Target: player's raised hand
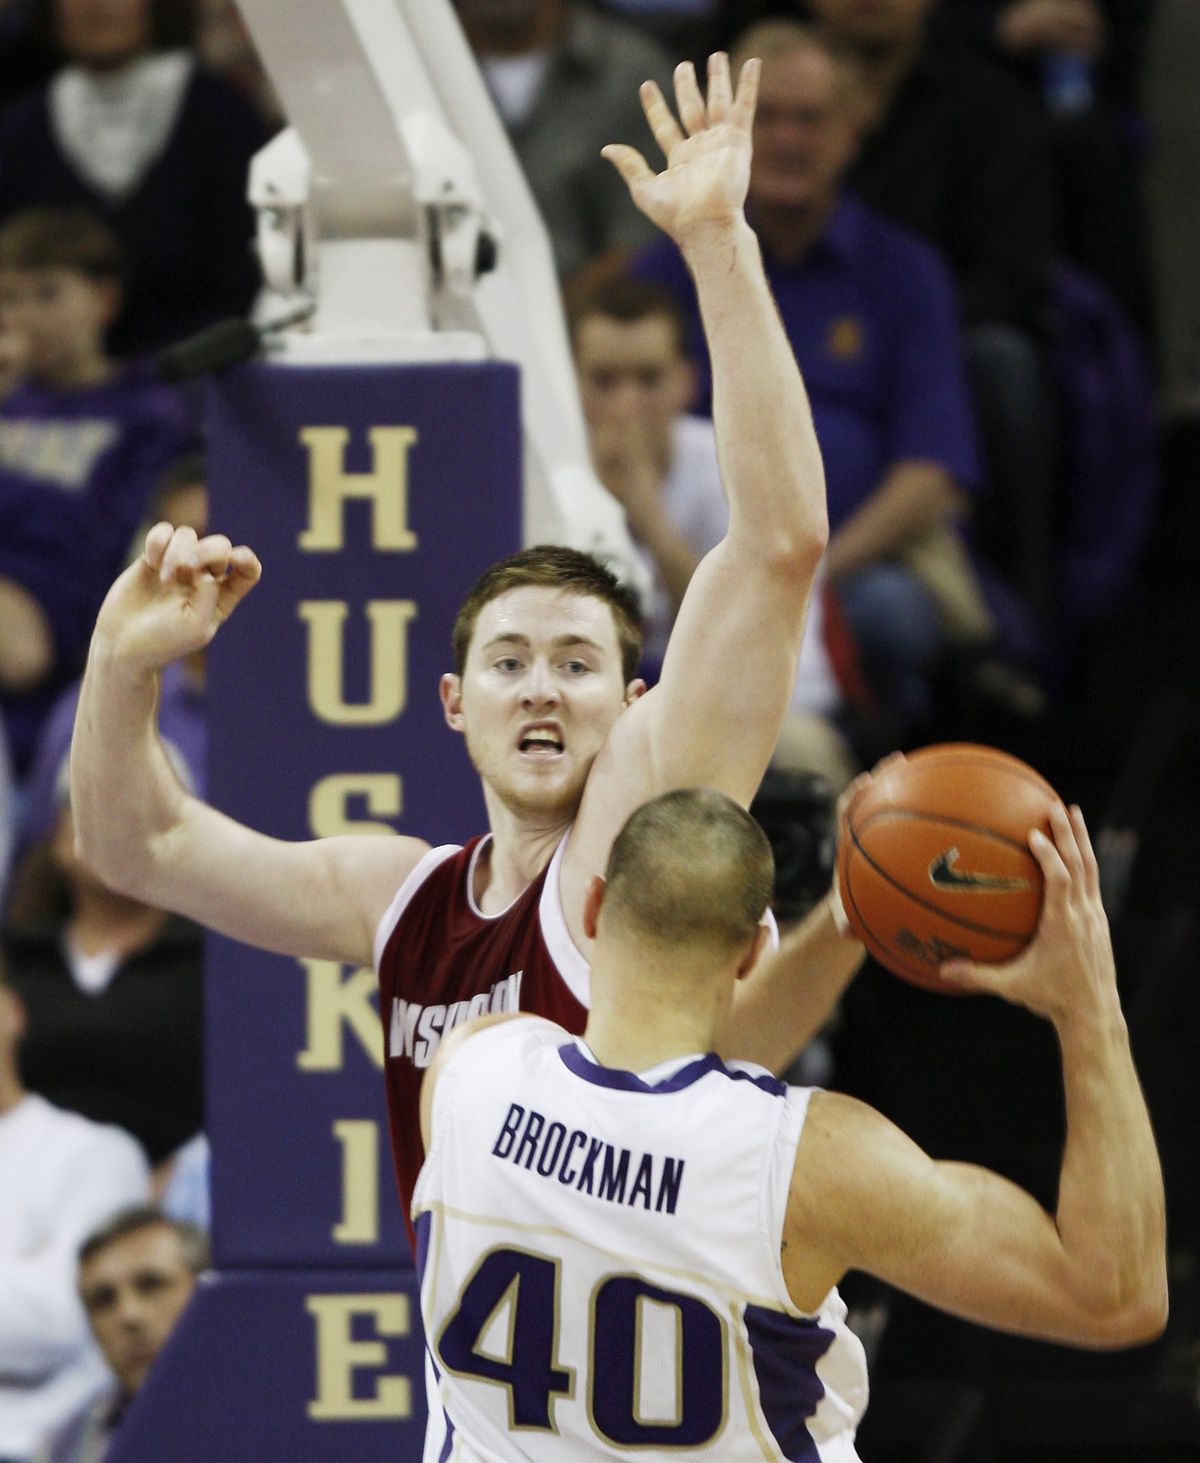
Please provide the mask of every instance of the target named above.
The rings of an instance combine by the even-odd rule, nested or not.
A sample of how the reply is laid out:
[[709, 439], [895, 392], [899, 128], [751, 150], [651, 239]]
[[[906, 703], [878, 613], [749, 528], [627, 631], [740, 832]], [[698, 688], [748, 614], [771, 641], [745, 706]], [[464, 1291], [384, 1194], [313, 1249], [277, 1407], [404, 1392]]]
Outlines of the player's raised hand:
[[[836, 801], [834, 826], [837, 840], [847, 837], [848, 818], [852, 807], [868, 790], [876, 777], [905, 760], [904, 752], [894, 751], [887, 754], [869, 770], [860, 773], [842, 789]], [[837, 930], [844, 938], [852, 935], [842, 902], [838, 876], [835, 870], [828, 898]]]
[[1028, 842], [1044, 876], [1043, 906], [1037, 932], [1025, 950], [1012, 961], [992, 965], [950, 961], [938, 973], [965, 989], [990, 992], [1028, 1008], [1056, 1023], [1111, 1007], [1116, 999], [1116, 972], [1108, 923], [1101, 899], [1099, 869], [1082, 813], [1075, 805], [1068, 810], [1060, 805], [1050, 811], [1050, 837], [1039, 830], [1031, 831]]
[[677, 118], [655, 82], [646, 81], [639, 93], [648, 122], [666, 159], [666, 170], [656, 174], [638, 150], [623, 144], [607, 145], [601, 152], [621, 173], [637, 206], [682, 247], [714, 226], [726, 225], [740, 217], [750, 176], [751, 136], [761, 65], [757, 58], [746, 61], [733, 92], [728, 56], [722, 52], [709, 57], [707, 97], [702, 95], [692, 62], [681, 63], [674, 72]]
[[117, 579], [107, 596], [97, 621], [97, 636], [105, 639], [124, 663], [138, 670], [155, 670], [209, 644], [219, 627], [261, 577], [261, 563], [247, 546], [234, 547], [226, 536], [215, 534], [198, 539], [194, 530], [160, 522], [148, 532], [143, 554]]

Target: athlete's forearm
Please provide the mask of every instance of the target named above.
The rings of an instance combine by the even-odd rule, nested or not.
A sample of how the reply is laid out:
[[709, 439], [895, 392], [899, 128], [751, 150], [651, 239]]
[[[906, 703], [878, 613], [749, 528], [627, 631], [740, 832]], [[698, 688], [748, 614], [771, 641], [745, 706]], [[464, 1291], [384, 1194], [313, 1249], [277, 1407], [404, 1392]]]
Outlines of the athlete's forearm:
[[821, 552], [828, 537], [824, 474], [807, 394], [763, 271], [757, 237], [741, 216], [689, 239], [683, 251], [695, 282], [712, 364], [714, 421], [724, 484], [730, 503], [730, 537], [744, 536], [767, 557]]
[[80, 693], [70, 754], [71, 798], [76, 838], [82, 857], [106, 883], [134, 897], [153, 897], [155, 852], [164, 838], [182, 818], [187, 796], [167, 758], [157, 731], [158, 673], [124, 663], [104, 637], [98, 634], [93, 641]]
[[1064, 1248], [1091, 1303], [1110, 1318], [1115, 1341], [1126, 1344], [1151, 1338], [1162, 1330], [1167, 1310], [1165, 1211], [1161, 1166], [1115, 991], [1056, 1022], [1062, 1055], [1067, 1121], [1067, 1134], [1055, 1220]]
[[784, 933], [778, 950], [760, 959], [759, 967], [737, 985], [729, 1023], [721, 1045], [721, 1054], [727, 1058], [754, 1061], [778, 1073], [786, 1069], [828, 1019], [836, 1003], [857, 972], [866, 954], [860, 943], [839, 933], [828, 897], [820, 902], [799, 925]]

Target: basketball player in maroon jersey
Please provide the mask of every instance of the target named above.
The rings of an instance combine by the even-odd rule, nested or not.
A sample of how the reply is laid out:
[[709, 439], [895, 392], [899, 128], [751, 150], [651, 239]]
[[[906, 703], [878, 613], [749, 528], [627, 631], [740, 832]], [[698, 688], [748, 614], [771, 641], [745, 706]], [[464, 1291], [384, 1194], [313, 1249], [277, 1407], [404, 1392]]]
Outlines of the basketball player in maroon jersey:
[[[714, 420], [730, 509], [729, 535], [700, 564], [679, 613], [659, 683], [649, 694], [634, 676], [637, 637], [631, 604], [597, 564], [568, 550], [531, 551], [485, 574], [459, 617], [456, 672], [442, 678], [446, 722], [463, 735], [483, 783], [491, 833], [459, 852], [410, 837], [350, 835], [303, 843], [273, 841], [184, 793], [164, 754], [154, 726], [158, 676], [166, 664], [208, 642], [260, 576], [253, 550], [159, 523], [147, 537], [144, 555], [114, 585], [99, 616], [77, 716], [71, 763], [77, 834], [84, 856], [108, 883], [245, 941], [283, 953], [379, 967], [393, 1143], [405, 1212], [422, 1158], [417, 1099], [420, 1079], [443, 1034], [470, 1014], [519, 1007], [583, 1030], [589, 965], [582, 918], [587, 881], [603, 870], [613, 838], [635, 806], [672, 787], [707, 784], [748, 805], [771, 755], [792, 688], [811, 585], [827, 536], [823, 470], [804, 389], [766, 283], [757, 242], [743, 215], [759, 62], [746, 63], [734, 93], [726, 56], [710, 59], [706, 98], [689, 63], [676, 69], [677, 118], [653, 82], [641, 88], [646, 115], [668, 163], [657, 176], [632, 147], [605, 148], [640, 208], [678, 243], [695, 277], [713, 363]], [[824, 905], [739, 994], [723, 1054], [779, 1068], [803, 1043], [861, 959], [861, 947], [840, 937]]]

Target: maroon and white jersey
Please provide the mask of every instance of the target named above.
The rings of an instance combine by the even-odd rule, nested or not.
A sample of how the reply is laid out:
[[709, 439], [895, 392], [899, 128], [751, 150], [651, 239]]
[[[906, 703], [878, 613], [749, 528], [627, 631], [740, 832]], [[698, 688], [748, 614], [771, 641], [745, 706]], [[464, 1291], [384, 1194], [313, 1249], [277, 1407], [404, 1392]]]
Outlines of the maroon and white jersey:
[[378, 926], [374, 949], [385, 1041], [385, 1078], [393, 1157], [406, 1225], [413, 1241], [409, 1207], [424, 1154], [419, 1125], [420, 1083], [443, 1035], [468, 1018], [491, 1012], [520, 1010], [545, 1017], [575, 1034], [582, 1033], [587, 1015], [589, 964], [573, 942], [563, 916], [559, 891], [559, 874], [566, 836], [545, 870], [501, 914], [484, 915], [473, 898], [475, 865], [489, 835], [477, 837], [464, 846], [446, 845], [430, 849], [405, 880]]

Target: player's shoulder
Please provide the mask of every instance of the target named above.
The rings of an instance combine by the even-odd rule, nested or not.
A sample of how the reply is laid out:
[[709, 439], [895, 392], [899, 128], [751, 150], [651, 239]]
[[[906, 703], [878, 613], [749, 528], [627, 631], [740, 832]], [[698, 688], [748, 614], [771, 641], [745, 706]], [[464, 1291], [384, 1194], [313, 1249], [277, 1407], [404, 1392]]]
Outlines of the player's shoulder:
[[423, 1080], [421, 1095], [422, 1125], [430, 1146], [452, 1111], [462, 1110], [463, 1094], [485, 1094], [491, 1090], [493, 1075], [516, 1068], [528, 1071], [537, 1049], [554, 1049], [569, 1038], [565, 1030], [547, 1019], [519, 1012], [501, 1012], [482, 1015], [457, 1026], [441, 1041]]
[[459, 1025], [441, 1043], [438, 1059], [443, 1067], [453, 1060], [465, 1047], [470, 1046], [472, 1058], [478, 1062], [515, 1060], [539, 1049], [554, 1048], [571, 1039], [565, 1029], [547, 1018], [520, 1011], [486, 1014]]
[[448, 869], [452, 880], [461, 872], [462, 855], [472, 847], [453, 844], [432, 845], [421, 838], [381, 838], [378, 842], [392, 847], [372, 849], [351, 846], [340, 855], [348, 869], [361, 861], [362, 877], [369, 882], [372, 899], [374, 964], [378, 968], [403, 916], [438, 870]]

